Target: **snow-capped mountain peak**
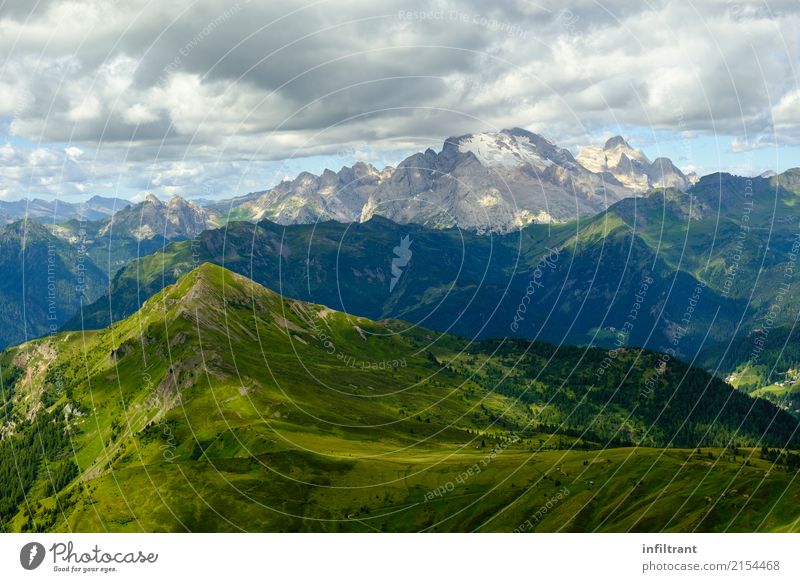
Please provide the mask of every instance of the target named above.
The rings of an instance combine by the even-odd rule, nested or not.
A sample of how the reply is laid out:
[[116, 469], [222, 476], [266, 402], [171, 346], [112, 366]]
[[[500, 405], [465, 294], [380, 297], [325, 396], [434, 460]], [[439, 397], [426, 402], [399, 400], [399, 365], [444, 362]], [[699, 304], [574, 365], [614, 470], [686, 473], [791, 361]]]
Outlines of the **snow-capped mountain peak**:
[[572, 156], [545, 138], [518, 128], [496, 132], [477, 133], [463, 136], [454, 140], [458, 146], [458, 151], [462, 153], [472, 153], [482, 165], [489, 168], [501, 166], [512, 167], [530, 165], [542, 171], [552, 165], [565, 156], [571, 161]]
[[482, 133], [470, 135], [458, 140], [458, 148], [461, 153], [472, 153], [485, 167], [508, 166], [517, 166], [527, 164], [538, 166], [548, 165], [552, 163], [539, 155], [535, 148], [527, 139], [521, 138], [501, 132], [496, 133]]

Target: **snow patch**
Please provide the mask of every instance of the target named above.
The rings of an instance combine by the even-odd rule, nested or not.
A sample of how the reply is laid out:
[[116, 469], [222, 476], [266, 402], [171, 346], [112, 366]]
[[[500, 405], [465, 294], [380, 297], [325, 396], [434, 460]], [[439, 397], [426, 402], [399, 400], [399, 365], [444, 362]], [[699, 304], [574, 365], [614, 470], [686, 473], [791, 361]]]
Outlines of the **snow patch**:
[[487, 167], [532, 165], [540, 170], [553, 165], [552, 161], [540, 155], [535, 145], [531, 143], [527, 137], [515, 136], [507, 133], [499, 132], [497, 133], [487, 133], [473, 134], [459, 141], [458, 148], [461, 153], [473, 153], [480, 162]]

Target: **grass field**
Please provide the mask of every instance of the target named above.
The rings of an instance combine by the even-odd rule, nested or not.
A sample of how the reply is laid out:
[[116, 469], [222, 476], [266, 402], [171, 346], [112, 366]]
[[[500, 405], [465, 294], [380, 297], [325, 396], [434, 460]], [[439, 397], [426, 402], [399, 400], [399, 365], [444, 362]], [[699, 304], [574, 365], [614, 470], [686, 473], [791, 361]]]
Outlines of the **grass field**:
[[[736, 459], [717, 450], [694, 451], [621, 448], [598, 451], [549, 450], [535, 453], [525, 444], [499, 448], [487, 442], [487, 449], [455, 446], [401, 450], [363, 441], [335, 440], [314, 435], [289, 434], [295, 447], [249, 456], [209, 454], [208, 458], [153, 461], [145, 465], [133, 462], [137, 455], [158, 457], [156, 446], [126, 452], [116, 468], [94, 479], [77, 484], [59, 497], [67, 507], [67, 519], [55, 523], [55, 530], [90, 531], [497, 531], [800, 531], [797, 509], [800, 493], [795, 474], [778, 469], [746, 449]], [[53, 498], [40, 501], [46, 507], [55, 503]], [[481, 473], [468, 474], [477, 464]]]

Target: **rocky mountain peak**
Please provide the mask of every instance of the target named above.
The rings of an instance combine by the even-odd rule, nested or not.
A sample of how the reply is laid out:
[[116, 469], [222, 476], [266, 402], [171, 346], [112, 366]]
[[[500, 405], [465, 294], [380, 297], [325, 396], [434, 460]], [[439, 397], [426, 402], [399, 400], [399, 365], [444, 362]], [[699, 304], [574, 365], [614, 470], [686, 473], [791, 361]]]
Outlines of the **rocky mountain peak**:
[[200, 209], [200, 207], [196, 204], [187, 200], [184, 198], [176, 194], [171, 197], [167, 204], [168, 208], [172, 209], [193, 208]]
[[141, 203], [124, 208], [113, 215], [99, 231], [102, 236], [112, 231], [116, 235], [132, 236], [138, 240], [148, 240], [160, 235], [168, 239], [188, 238], [216, 225], [216, 223], [204, 208], [177, 195], [173, 196], [166, 204], [149, 192]]
[[631, 149], [631, 147], [625, 139], [621, 136], [617, 135], [607, 140], [604, 145], [603, 150], [610, 150], [615, 148], [619, 146], [623, 146], [627, 149]]
[[161, 207], [165, 205], [155, 194], [151, 193], [147, 193], [144, 198], [143, 202], [156, 206]]
[[685, 191], [691, 184], [689, 180], [668, 158], [660, 157], [652, 163], [641, 150], [634, 148], [621, 136], [614, 136], [606, 141], [603, 147], [589, 146], [581, 148], [577, 160], [582, 166], [594, 173], [609, 174], [634, 193], [641, 193], [656, 188], [676, 188]]

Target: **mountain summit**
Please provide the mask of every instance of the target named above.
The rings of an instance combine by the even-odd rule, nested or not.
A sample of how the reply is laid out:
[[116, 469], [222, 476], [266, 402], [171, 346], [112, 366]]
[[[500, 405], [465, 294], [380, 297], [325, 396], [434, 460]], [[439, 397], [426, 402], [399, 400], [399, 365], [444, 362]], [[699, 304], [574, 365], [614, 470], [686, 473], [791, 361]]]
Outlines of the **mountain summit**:
[[152, 193], [148, 193], [142, 202], [125, 208], [114, 214], [100, 230], [99, 235], [104, 236], [112, 232], [114, 237], [130, 236], [139, 241], [151, 239], [160, 236], [168, 239], [189, 238], [217, 225], [211, 214], [205, 209], [177, 195], [172, 197], [166, 204]]
[[630, 146], [628, 142], [621, 136], [616, 136], [607, 140], [602, 148], [595, 146], [588, 146], [581, 148], [577, 159], [584, 167], [593, 172], [609, 174], [633, 192], [639, 193], [658, 188], [673, 188], [684, 190], [689, 187], [690, 181], [668, 158], [660, 157], [652, 163], [643, 152]]
[[621, 136], [618, 135], [607, 140], [604, 146], [603, 150], [612, 150], [618, 147], [622, 147], [630, 149], [630, 147], [626, 140]]
[[22, 219], [32, 219], [43, 223], [54, 224], [69, 220], [91, 221], [104, 219], [131, 204], [125, 199], [94, 196], [84, 202], [70, 202], [62, 199], [48, 200], [38, 199], [0, 200], [0, 224], [6, 224]]
[[257, 220], [267, 219], [283, 224], [313, 223], [318, 220], [336, 220], [342, 222], [349, 222], [357, 219], [369, 197], [391, 174], [392, 168], [380, 171], [370, 164], [358, 162], [351, 167], [343, 167], [338, 173], [327, 169], [319, 176], [304, 171], [294, 179], [284, 181], [268, 191], [255, 193], [236, 199], [215, 204], [208, 209], [220, 215], [230, 213], [234, 216], [241, 216]]
[[621, 183], [588, 170], [578, 163], [568, 150], [561, 148], [542, 136], [519, 128], [496, 132], [472, 134], [447, 138], [440, 153], [430, 150], [410, 157], [400, 163], [390, 179], [384, 182], [371, 196], [360, 217], [363, 222], [376, 213], [400, 223], [414, 222], [437, 227], [457, 227], [480, 231], [511, 231], [534, 222], [545, 223], [566, 221], [582, 215], [592, 215], [605, 209], [608, 203], [632, 195]]

